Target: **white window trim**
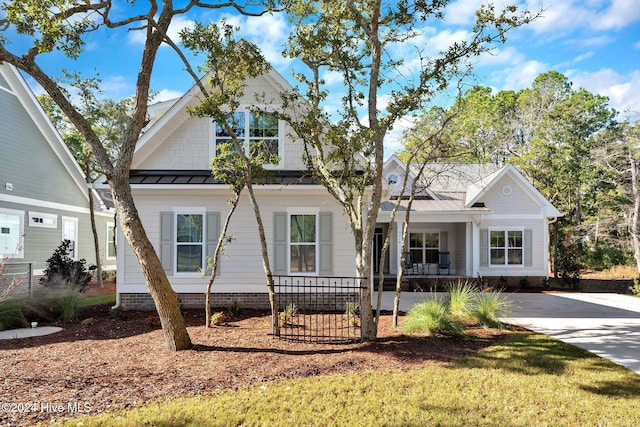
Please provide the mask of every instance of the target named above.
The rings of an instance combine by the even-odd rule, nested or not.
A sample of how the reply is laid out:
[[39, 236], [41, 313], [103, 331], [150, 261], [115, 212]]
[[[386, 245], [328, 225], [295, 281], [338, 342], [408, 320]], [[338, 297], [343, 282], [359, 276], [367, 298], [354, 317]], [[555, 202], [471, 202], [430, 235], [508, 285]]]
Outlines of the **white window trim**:
[[109, 246], [112, 242], [109, 235], [110, 233], [110, 229], [113, 229], [114, 237], [115, 235], [116, 244], [117, 246], [117, 235], [116, 231], [115, 224], [114, 222], [107, 222], [106, 225], [106, 238], [105, 255], [105, 259], [108, 260], [115, 260], [117, 259], [116, 254], [114, 251], [114, 256], [109, 256]]
[[[319, 274], [319, 218], [319, 208], [315, 207], [311, 207], [307, 208], [287, 208], [287, 270], [289, 275], [304, 276], [318, 276]], [[292, 244], [291, 239], [291, 217], [294, 215], [314, 215], [315, 219], [315, 239], [314, 243], [315, 249], [315, 271], [311, 272], [291, 272], [291, 248]]]
[[19, 216], [19, 242], [15, 252], [11, 253], [4, 253], [0, 252], [0, 259], [8, 258], [19, 259], [24, 258], [24, 237], [25, 215], [25, 211], [17, 210], [10, 209], [0, 208], [0, 214]]
[[[525, 236], [525, 231], [524, 227], [508, 227], [488, 227], [488, 258], [490, 267], [501, 268], [524, 268], [525, 264], [525, 244], [524, 240]], [[522, 234], [522, 242], [523, 246], [521, 247], [522, 253], [522, 260], [521, 264], [508, 264], [508, 245], [504, 247], [505, 251], [505, 263], [501, 264], [496, 264], [492, 263], [491, 254], [492, 247], [491, 244], [491, 231], [500, 231], [504, 232], [515, 231], [520, 231]], [[508, 243], [508, 238], [504, 241]]]
[[[266, 169], [275, 169], [282, 168], [284, 164], [284, 150], [285, 124], [283, 120], [278, 120], [278, 154], [280, 161], [278, 164], [268, 164], [262, 165]], [[209, 120], [209, 124], [210, 158], [216, 157], [216, 120]], [[234, 112], [241, 112], [251, 114], [249, 110], [250, 105], [242, 105]], [[245, 144], [245, 154], [249, 155], [249, 144]], [[258, 108], [265, 108], [263, 105]]]
[[[206, 208], [200, 207], [187, 208], [174, 208], [174, 218], [173, 222], [174, 226], [174, 239], [173, 244], [174, 248], [173, 252], [175, 257], [173, 261], [174, 266], [173, 271], [174, 275], [180, 277], [195, 277], [202, 278], [202, 273], [198, 272], [182, 272], [178, 271], [178, 250], [177, 231], [178, 215], [202, 215], [202, 241], [199, 243], [202, 247], [201, 269], [206, 267], [206, 223], [207, 219], [206, 212], [207, 214]], [[199, 244], [196, 242], [190, 242], [190, 244]]]
[[[58, 216], [55, 214], [43, 213], [39, 212], [29, 211], [28, 213], [29, 223], [29, 227], [48, 228], [54, 229], [58, 227]], [[34, 219], [38, 219], [41, 221], [34, 221]]]
[[64, 229], [64, 222], [70, 222], [75, 224], [74, 231], [74, 236], [73, 243], [74, 241], [73, 252], [70, 258], [77, 261], [79, 254], [79, 244], [78, 240], [79, 234], [79, 220], [77, 217], [73, 217], [61, 216], [61, 236], [62, 240], [65, 240]]

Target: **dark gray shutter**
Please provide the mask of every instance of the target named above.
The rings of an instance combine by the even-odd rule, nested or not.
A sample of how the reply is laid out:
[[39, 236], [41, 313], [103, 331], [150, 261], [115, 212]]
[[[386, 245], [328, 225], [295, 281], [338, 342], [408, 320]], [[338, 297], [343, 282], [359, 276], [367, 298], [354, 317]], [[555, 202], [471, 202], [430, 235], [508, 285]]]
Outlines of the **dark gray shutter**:
[[533, 257], [532, 256], [532, 229], [525, 229], [523, 238], [524, 242], [524, 266], [532, 266]]
[[288, 275], [287, 262], [287, 214], [283, 212], [274, 212], [274, 251], [273, 274], [280, 275]]
[[160, 259], [165, 272], [168, 276], [172, 276], [174, 269], [173, 264], [174, 266], [174, 212], [160, 212]]
[[[213, 258], [217, 244], [219, 239], [220, 229], [220, 216], [219, 212], [208, 212], [206, 215], [206, 256]], [[220, 264], [219, 262], [217, 274], [220, 275]]]
[[480, 229], [480, 266], [489, 266], [489, 234], [488, 229]]
[[332, 274], [332, 212], [320, 212], [319, 217], [319, 274], [329, 276]]

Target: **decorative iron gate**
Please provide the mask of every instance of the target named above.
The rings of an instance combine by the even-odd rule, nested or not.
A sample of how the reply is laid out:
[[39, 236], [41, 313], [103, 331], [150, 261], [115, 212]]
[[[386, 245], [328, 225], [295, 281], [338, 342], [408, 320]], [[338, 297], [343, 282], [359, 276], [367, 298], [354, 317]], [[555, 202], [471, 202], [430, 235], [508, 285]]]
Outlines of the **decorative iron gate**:
[[361, 341], [360, 318], [360, 309], [359, 305], [361, 288], [360, 283], [360, 278], [350, 277], [299, 276], [273, 276], [277, 303], [278, 303], [280, 324], [280, 338], [307, 342], [340, 343]]

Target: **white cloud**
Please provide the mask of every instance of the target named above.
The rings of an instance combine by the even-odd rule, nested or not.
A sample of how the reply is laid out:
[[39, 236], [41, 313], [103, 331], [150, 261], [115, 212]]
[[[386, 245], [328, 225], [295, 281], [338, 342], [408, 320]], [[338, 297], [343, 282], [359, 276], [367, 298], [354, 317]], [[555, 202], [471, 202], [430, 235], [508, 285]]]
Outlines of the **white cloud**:
[[471, 26], [475, 21], [475, 13], [477, 9], [479, 9], [482, 4], [487, 2], [484, 0], [457, 0], [447, 5], [445, 12], [445, 22], [452, 25], [462, 25]]
[[227, 22], [239, 28], [238, 35], [256, 44], [261, 50], [267, 61], [276, 68], [288, 66], [292, 60], [283, 57], [282, 52], [284, 44], [287, 40], [290, 30], [289, 25], [284, 14], [279, 13], [277, 14], [269, 14], [257, 17], [251, 17], [235, 15], [226, 15]]
[[168, 89], [161, 89], [157, 94], [154, 99], [154, 102], [161, 102], [174, 99], [181, 97], [184, 93], [183, 91], [179, 91]]
[[336, 84], [342, 84], [344, 81], [344, 76], [340, 73], [336, 71], [327, 71], [320, 77], [324, 80], [326, 85], [329, 86]]
[[635, 43], [634, 46], [635, 48], [640, 49], [640, 41], [639, 41]]
[[610, 68], [604, 68], [594, 72], [587, 72], [575, 70], [569, 70], [565, 74], [574, 84], [575, 88], [584, 88], [590, 92], [600, 94], [609, 97], [610, 101], [610, 106], [621, 112], [631, 110], [629, 111], [640, 112], [640, 97], [636, 94], [640, 93], [640, 70], [634, 70], [627, 75], [622, 75]]
[[519, 90], [530, 86], [537, 76], [549, 70], [549, 66], [548, 65], [536, 60], [530, 60], [511, 67], [504, 68], [500, 70], [491, 73], [491, 82], [501, 82], [502, 86], [498, 90]]
[[595, 54], [592, 52], [587, 52], [574, 58], [573, 62], [576, 63], [583, 61], [593, 56]]
[[489, 66], [504, 65], [506, 64], [511, 65], [524, 62], [526, 58], [524, 54], [512, 46], [501, 49], [496, 48], [488, 52], [483, 53], [476, 62], [477, 66]]
[[603, 13], [599, 13], [596, 18], [592, 22], [593, 28], [600, 30], [620, 29], [637, 20], [640, 20], [640, 8], [637, 0], [612, 0], [610, 5]]

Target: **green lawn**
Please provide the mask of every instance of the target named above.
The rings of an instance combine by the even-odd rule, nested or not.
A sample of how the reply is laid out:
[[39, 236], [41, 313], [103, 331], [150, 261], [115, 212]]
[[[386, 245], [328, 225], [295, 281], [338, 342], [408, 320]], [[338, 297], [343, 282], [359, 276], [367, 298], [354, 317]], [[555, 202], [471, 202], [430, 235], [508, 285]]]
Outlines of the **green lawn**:
[[202, 426], [206, 425], [331, 426], [400, 426], [640, 426], [640, 376], [580, 349], [539, 334], [514, 333], [507, 340], [448, 366], [435, 366], [409, 371], [385, 370], [356, 374], [315, 377], [247, 386], [235, 391], [226, 391], [207, 396], [155, 402], [139, 409], [68, 421], [67, 426]]
[[103, 295], [94, 297], [84, 298], [81, 299], [80, 304], [81, 307], [85, 307], [104, 304], [111, 303], [115, 304], [116, 300], [115, 294], [111, 294], [109, 295]]

